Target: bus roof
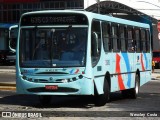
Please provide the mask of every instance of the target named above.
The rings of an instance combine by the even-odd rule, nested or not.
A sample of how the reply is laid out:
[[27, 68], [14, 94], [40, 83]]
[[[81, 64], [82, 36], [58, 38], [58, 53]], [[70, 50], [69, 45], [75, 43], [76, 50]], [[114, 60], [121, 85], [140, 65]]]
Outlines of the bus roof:
[[11, 26], [18, 25], [18, 24], [5, 23], [0, 23], [0, 28], [10, 28]]
[[21, 17], [22, 17], [29, 14], [43, 14], [48, 13], [46, 14], [57, 13], [77, 13], [86, 15], [88, 18], [89, 19], [91, 20], [95, 18], [96, 19], [104, 20], [105, 21], [117, 23], [127, 25], [131, 25], [136, 27], [137, 25], [137, 27], [150, 28], [149, 24], [137, 22], [129, 20], [118, 18], [108, 15], [104, 15], [90, 12], [84, 11], [80, 10], [82, 11], [76, 10], [44, 10], [42, 11], [36, 11], [24, 13]]

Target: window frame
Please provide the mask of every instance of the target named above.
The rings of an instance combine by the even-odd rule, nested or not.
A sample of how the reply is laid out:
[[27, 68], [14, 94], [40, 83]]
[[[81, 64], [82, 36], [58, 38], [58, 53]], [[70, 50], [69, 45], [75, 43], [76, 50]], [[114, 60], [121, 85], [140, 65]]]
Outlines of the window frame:
[[[101, 51], [102, 47], [102, 40], [101, 42], [102, 36], [102, 31], [101, 20], [95, 19], [93, 19], [91, 23], [91, 55], [92, 67], [95, 67], [99, 61], [100, 59], [101, 53], [102, 49]], [[99, 55], [95, 57], [97, 57], [95, 61], [92, 61], [92, 58], [95, 56], [92, 56], [92, 34], [93, 26], [93, 22], [99, 22], [99, 31], [100, 35], [96, 34], [98, 35], [98, 44], [99, 42], [98, 47], [101, 47], [99, 49]], [[95, 24], [94, 26], [96, 26]], [[100, 46], [99, 45], [100, 43]]]

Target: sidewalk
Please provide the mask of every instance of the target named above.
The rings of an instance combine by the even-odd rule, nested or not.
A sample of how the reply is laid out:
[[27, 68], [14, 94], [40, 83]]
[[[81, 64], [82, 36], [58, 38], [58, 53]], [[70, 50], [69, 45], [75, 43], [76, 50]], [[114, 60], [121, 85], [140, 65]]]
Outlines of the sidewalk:
[[152, 80], [158, 79], [157, 80], [159, 79], [160, 81], [160, 72], [155, 72], [153, 73], [152, 74]]

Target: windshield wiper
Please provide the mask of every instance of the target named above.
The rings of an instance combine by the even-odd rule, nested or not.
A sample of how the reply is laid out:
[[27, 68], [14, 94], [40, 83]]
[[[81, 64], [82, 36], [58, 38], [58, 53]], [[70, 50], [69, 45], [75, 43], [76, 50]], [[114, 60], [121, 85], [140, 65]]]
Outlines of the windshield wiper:
[[51, 65], [52, 67], [53, 57], [54, 56], [53, 53], [54, 53], [53, 50], [53, 43], [54, 37], [55, 29], [51, 29]]

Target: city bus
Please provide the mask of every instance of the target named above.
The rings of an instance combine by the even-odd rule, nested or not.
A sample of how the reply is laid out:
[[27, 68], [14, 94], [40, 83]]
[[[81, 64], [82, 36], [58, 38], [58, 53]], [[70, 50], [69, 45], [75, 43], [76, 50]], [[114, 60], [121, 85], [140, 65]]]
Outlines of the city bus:
[[9, 43], [9, 34], [10, 28], [14, 25], [16, 24], [2, 23], [0, 23], [0, 64], [4, 64], [8, 62], [7, 57], [8, 54], [10, 54]]
[[10, 27], [9, 30], [9, 48], [10, 52], [7, 54], [6, 59], [9, 63], [15, 63], [16, 61], [16, 48], [18, 33], [18, 25], [14, 25]]
[[110, 101], [110, 92], [120, 91], [124, 97], [137, 98], [140, 86], [151, 80], [151, 63], [152, 59], [151, 55], [150, 32], [150, 28], [148, 24], [141, 23], [99, 14], [85, 11], [57, 10], [49, 11], [38, 11], [26, 13], [21, 16], [19, 26], [19, 34], [17, 47], [16, 72], [16, 90], [18, 94], [33, 94], [38, 96], [41, 103], [48, 105], [54, 95], [89, 95], [95, 97], [95, 104], [99, 106], [104, 105]]

